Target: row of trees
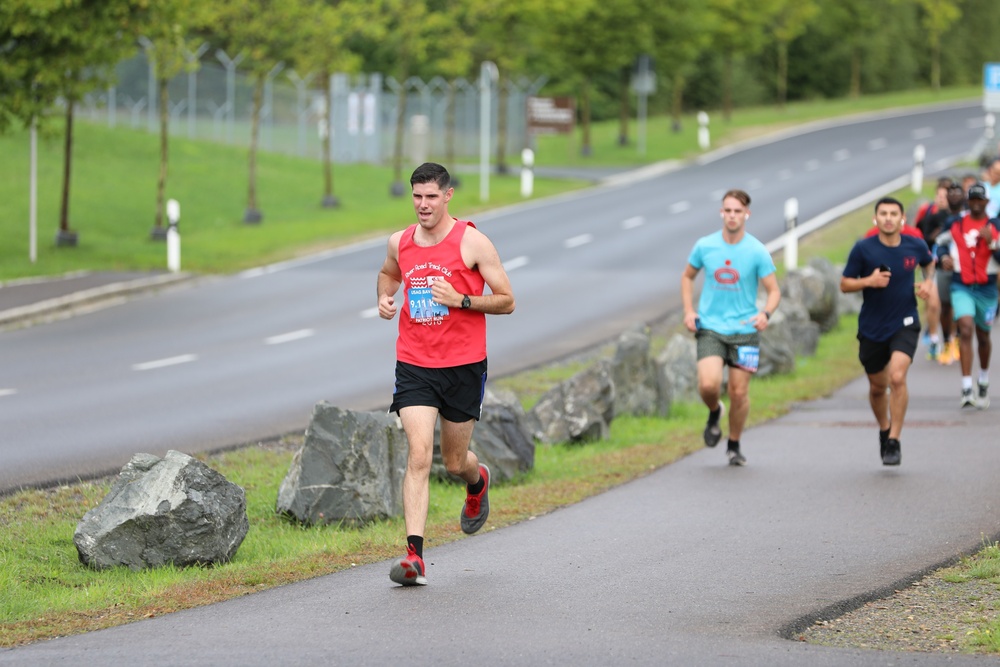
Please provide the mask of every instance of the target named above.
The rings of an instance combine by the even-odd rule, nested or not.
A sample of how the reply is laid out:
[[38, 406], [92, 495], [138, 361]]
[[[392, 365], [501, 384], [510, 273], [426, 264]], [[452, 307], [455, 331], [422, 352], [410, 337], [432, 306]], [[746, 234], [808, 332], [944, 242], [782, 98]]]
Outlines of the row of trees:
[[[652, 56], [660, 85], [653, 102], [679, 122], [687, 101], [698, 108], [718, 107], [727, 121], [736, 102], [785, 104], [787, 100], [956, 83], [976, 82], [1000, 29], [1000, 4], [992, 0], [212, 0], [4, 0], [0, 5], [0, 132], [14, 124], [44, 123], [54, 113], [64, 114], [66, 147], [61, 233], [73, 236], [67, 225], [74, 103], [89, 91], [106, 86], [115, 65], [142, 44], [154, 61], [160, 91], [161, 155], [154, 232], [161, 231], [167, 173], [167, 82], [196, 63], [188, 55], [205, 41], [231, 54], [243, 53], [242, 67], [249, 68], [255, 84], [249, 165], [246, 221], [260, 220], [255, 189], [257, 144], [263, 90], [267, 74], [279, 63], [316, 74], [325, 87], [332, 71], [381, 71], [402, 82], [412, 75], [475, 78], [481, 61], [491, 60], [499, 67], [501, 95], [508, 77], [547, 75], [547, 94], [569, 94], [578, 98], [583, 151], [589, 153], [591, 119], [619, 115], [621, 143], [628, 143], [629, 79], [638, 55]], [[401, 180], [405, 93], [395, 131], [394, 178]], [[336, 203], [329, 157], [324, 165], [324, 201]], [[505, 139], [498, 138], [497, 169], [506, 169]], [[501, 116], [497, 121], [502, 133], [507, 121]]]

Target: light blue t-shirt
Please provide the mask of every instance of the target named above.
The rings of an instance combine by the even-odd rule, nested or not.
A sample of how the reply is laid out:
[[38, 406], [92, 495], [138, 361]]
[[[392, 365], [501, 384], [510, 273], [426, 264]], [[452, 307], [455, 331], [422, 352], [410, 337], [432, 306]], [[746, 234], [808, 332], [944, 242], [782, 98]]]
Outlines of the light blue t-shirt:
[[987, 190], [987, 194], [989, 198], [986, 209], [986, 213], [987, 217], [992, 218], [1000, 217], [1000, 182], [992, 186], [988, 181], [985, 184]]
[[699, 326], [723, 335], [730, 335], [756, 332], [752, 319], [758, 311], [756, 304], [759, 280], [775, 272], [776, 268], [770, 254], [760, 241], [746, 232], [737, 244], [726, 243], [721, 230], [697, 240], [688, 258], [688, 263], [697, 270], [704, 269], [705, 279], [698, 306]]

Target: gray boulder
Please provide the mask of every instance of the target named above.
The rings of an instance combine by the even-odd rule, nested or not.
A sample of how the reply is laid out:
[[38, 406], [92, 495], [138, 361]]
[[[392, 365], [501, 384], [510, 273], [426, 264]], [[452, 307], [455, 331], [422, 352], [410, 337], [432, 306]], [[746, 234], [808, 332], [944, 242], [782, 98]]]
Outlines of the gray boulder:
[[344, 522], [352, 526], [398, 515], [402, 512], [401, 488], [406, 466], [408, 448], [405, 436], [395, 415], [377, 412], [362, 412], [343, 409], [322, 401], [315, 405], [311, 422], [307, 428], [303, 445], [295, 455], [279, 489], [276, 510], [305, 524], [326, 524]]
[[692, 335], [673, 334], [666, 346], [656, 357], [654, 361], [658, 392], [658, 414], [668, 415], [672, 402], [683, 402], [699, 400], [697, 385], [696, 342]]
[[[474, 452], [480, 461], [491, 469], [491, 484], [510, 480], [520, 473], [528, 471], [534, 467], [535, 443], [526, 415], [516, 395], [512, 391], [487, 389], [485, 393], [481, 418], [475, 425], [469, 449]], [[464, 483], [460, 478], [447, 472], [442, 459], [440, 445], [440, 429], [436, 426], [435, 433], [434, 455], [431, 473], [435, 478], [456, 483]]]
[[97, 507], [87, 512], [77, 526], [74, 539], [81, 562], [96, 569], [125, 566], [135, 570], [172, 564], [178, 566], [228, 562], [234, 555], [249, 530], [244, 490], [204, 464], [182, 452], [170, 450], [164, 459], [148, 454], [136, 454], [123, 468], [109, 492]]
[[593, 365], [561, 383], [544, 394], [527, 415], [535, 438], [542, 443], [551, 444], [563, 442], [588, 442], [606, 438], [614, 415], [615, 387], [611, 374], [611, 363], [607, 360], [600, 360]]
[[838, 306], [839, 279], [834, 279], [835, 271], [828, 261], [814, 258], [807, 266], [789, 271], [786, 275], [782, 292], [783, 298], [793, 300], [802, 304], [808, 312], [811, 320], [819, 325], [822, 332], [830, 331], [837, 323], [839, 317]]
[[623, 333], [618, 339], [612, 362], [612, 378], [615, 387], [614, 414], [642, 416], [660, 414], [659, 395], [655, 366], [650, 357], [650, 337], [647, 329], [643, 326]]

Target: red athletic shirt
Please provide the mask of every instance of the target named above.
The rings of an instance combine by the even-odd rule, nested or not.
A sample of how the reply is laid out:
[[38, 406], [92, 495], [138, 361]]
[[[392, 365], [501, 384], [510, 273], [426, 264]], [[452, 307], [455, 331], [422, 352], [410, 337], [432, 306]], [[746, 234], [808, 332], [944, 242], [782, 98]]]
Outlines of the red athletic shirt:
[[[987, 225], [996, 222], [984, 218], [977, 221], [967, 213], [951, 225], [951, 233], [954, 244], [955, 264], [953, 279], [965, 285], [987, 285], [994, 281], [996, 267], [991, 265], [992, 253], [987, 242], [980, 235], [980, 230]], [[994, 223], [993, 234], [996, 240], [1000, 230]]]
[[469, 269], [461, 257], [461, 241], [468, 226], [476, 227], [472, 222], [456, 220], [454, 227], [440, 243], [427, 247], [418, 246], [414, 241], [415, 223], [404, 231], [399, 243], [398, 262], [403, 277], [402, 284], [404, 300], [399, 323], [399, 334], [397, 340], [397, 360], [425, 368], [445, 368], [480, 362], [486, 358], [486, 333], [485, 314], [468, 309], [450, 308], [432, 301], [430, 284], [439, 279], [446, 279], [459, 293], [474, 296], [482, 296], [485, 282], [478, 269]]

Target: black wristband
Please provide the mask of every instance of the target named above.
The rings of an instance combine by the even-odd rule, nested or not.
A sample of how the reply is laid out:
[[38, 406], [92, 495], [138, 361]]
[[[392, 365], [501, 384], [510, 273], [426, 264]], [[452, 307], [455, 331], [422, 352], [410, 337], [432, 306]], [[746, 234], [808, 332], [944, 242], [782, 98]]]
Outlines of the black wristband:
[[763, 311], [762, 311], [768, 321], [771, 319], [771, 312], [765, 310]]

